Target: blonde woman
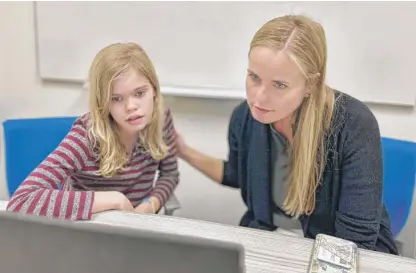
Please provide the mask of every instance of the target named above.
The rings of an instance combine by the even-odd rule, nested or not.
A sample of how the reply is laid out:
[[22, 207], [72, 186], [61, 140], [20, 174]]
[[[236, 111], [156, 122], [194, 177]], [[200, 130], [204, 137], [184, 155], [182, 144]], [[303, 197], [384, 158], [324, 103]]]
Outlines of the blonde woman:
[[[178, 183], [178, 174], [173, 121], [169, 110], [164, 110], [158, 79], [151, 61], [139, 45], [132, 43], [111, 45], [101, 50], [94, 59], [89, 72], [89, 113], [83, 115], [75, 121], [70, 131], [60, 144], [25, 180], [15, 192], [8, 204], [7, 210], [11, 211], [71, 220], [89, 220], [93, 213], [109, 210], [122, 210], [143, 213], [156, 213], [170, 197]], [[157, 170], [159, 174], [153, 187]]]
[[364, 104], [351, 96], [332, 89], [325, 84], [326, 76], [327, 53], [324, 29], [317, 23], [303, 16], [284, 16], [269, 21], [256, 32], [250, 47], [246, 83], [247, 100], [242, 103], [233, 111], [228, 131], [229, 153], [227, 161], [205, 155], [187, 145], [179, 134], [177, 139], [178, 155], [213, 180], [223, 185], [240, 189], [247, 210], [239, 225], [273, 231], [279, 228], [301, 231], [303, 237], [314, 238], [320, 232], [353, 241], [363, 248], [397, 254], [397, 250], [390, 228], [390, 219], [382, 200], [383, 174], [381, 142], [378, 124], [374, 116]]

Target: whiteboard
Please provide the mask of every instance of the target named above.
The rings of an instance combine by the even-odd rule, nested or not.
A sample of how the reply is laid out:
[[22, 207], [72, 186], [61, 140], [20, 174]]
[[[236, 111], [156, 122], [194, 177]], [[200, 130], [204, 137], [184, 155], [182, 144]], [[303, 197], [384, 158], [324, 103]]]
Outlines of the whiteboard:
[[416, 2], [227, 2], [36, 2], [35, 10], [39, 76], [46, 80], [85, 81], [89, 67], [96, 53], [110, 43], [131, 41], [139, 43], [147, 51], [155, 66], [164, 93], [181, 95], [226, 98], [245, 98], [245, 77], [249, 44], [256, 30], [273, 17], [289, 14], [305, 14], [322, 23], [326, 31], [328, 47], [328, 70], [327, 81], [330, 86], [367, 102], [407, 105], [414, 105], [416, 92], [416, 53], [416, 36], [413, 29], [416, 24]]

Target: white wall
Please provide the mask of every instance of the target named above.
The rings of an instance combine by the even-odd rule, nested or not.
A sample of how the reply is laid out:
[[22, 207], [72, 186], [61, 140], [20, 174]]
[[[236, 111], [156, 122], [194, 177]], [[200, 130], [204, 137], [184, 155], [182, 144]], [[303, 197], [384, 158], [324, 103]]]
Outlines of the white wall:
[[[81, 94], [81, 86], [71, 84], [41, 83], [37, 76], [34, 32], [33, 4], [29, 2], [0, 2], [0, 119], [15, 117], [31, 117], [57, 115], [76, 115], [87, 111], [85, 94]], [[167, 97], [166, 102], [172, 108], [177, 128], [184, 134], [188, 142], [198, 148], [215, 156], [225, 156], [227, 151], [226, 140], [226, 132], [230, 113], [238, 101], [232, 101]], [[224, 188], [211, 182], [182, 162], [180, 168], [182, 179], [176, 193], [183, 207], [178, 215], [187, 217], [232, 224], [237, 224], [244, 208], [238, 191]], [[412, 109], [382, 106], [371, 106], [378, 119], [384, 136], [416, 141], [416, 112]], [[0, 198], [6, 198], [4, 185], [0, 184]], [[46, 105], [41, 107], [41, 103]]]

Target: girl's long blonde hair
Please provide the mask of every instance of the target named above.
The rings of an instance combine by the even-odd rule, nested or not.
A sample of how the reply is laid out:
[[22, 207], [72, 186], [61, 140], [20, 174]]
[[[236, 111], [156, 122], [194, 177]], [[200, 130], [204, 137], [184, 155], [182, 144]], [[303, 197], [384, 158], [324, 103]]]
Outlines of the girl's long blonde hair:
[[297, 65], [306, 78], [310, 94], [304, 101], [297, 117], [298, 120], [294, 135], [292, 151], [290, 158], [290, 169], [288, 177], [288, 185], [286, 198], [282, 208], [290, 215], [297, 217], [303, 214], [311, 214], [315, 208], [315, 193], [324, 171], [326, 160], [326, 135], [330, 127], [334, 106], [334, 91], [326, 85], [327, 50], [325, 32], [321, 25], [304, 16], [299, 16], [284, 16], [270, 20], [257, 31], [251, 43], [250, 50], [257, 46], [264, 46], [279, 51], [283, 49]]
[[99, 164], [98, 175], [105, 177], [112, 177], [123, 168], [129, 158], [124, 146], [121, 141], [117, 127], [110, 114], [110, 104], [114, 81], [124, 73], [131, 69], [145, 76], [151, 84], [154, 90], [154, 106], [151, 121], [143, 130], [139, 135], [139, 139], [145, 151], [149, 152], [154, 159], [159, 160], [163, 158], [167, 155], [167, 147], [163, 139], [162, 131], [164, 112], [163, 101], [157, 76], [153, 65], [143, 48], [134, 43], [116, 43], [108, 46], [99, 51], [95, 57], [90, 68], [89, 75], [89, 107], [91, 120], [88, 129], [88, 136], [93, 146], [94, 151], [98, 154]]

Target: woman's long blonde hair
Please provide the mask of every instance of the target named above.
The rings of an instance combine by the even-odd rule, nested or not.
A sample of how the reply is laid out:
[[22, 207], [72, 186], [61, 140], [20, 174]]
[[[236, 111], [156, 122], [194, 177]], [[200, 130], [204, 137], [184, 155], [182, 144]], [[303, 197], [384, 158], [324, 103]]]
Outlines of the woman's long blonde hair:
[[282, 208], [290, 215], [297, 217], [303, 214], [311, 214], [315, 208], [315, 193], [324, 171], [326, 160], [326, 135], [330, 127], [334, 106], [334, 92], [326, 84], [326, 72], [327, 52], [325, 32], [321, 25], [304, 16], [284, 16], [270, 20], [257, 31], [251, 43], [250, 50], [257, 46], [264, 46], [279, 51], [283, 49], [297, 65], [306, 78], [310, 94], [304, 101], [297, 117], [298, 121], [294, 136], [292, 151], [290, 158], [290, 168], [288, 178], [288, 185], [286, 198]]
[[89, 75], [89, 107], [91, 120], [88, 129], [88, 135], [90, 140], [93, 144], [93, 149], [98, 153], [99, 165], [98, 175], [105, 177], [111, 177], [121, 170], [128, 160], [129, 157], [121, 140], [115, 123], [110, 114], [110, 105], [114, 81], [131, 69], [145, 76], [151, 84], [154, 90], [154, 106], [151, 121], [142, 131], [139, 136], [141, 144], [146, 151], [149, 152], [154, 159], [159, 160], [163, 158], [167, 155], [167, 147], [163, 139], [162, 129], [164, 112], [163, 101], [160, 90], [159, 82], [153, 65], [143, 48], [134, 43], [116, 43], [108, 46], [99, 51], [95, 57], [90, 68]]

